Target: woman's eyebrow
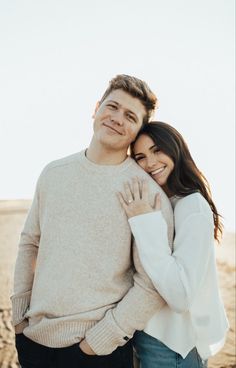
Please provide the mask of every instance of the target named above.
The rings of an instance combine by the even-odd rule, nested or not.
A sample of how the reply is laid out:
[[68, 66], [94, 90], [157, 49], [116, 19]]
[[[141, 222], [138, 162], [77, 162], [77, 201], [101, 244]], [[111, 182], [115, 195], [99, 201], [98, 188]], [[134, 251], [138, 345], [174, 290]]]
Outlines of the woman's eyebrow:
[[158, 147], [157, 146], [155, 143], [154, 145], [149, 148], [149, 150], [151, 150]]
[[[155, 148], [157, 147], [155, 143], [154, 145], [148, 148], [149, 151], [150, 149], [150, 151]], [[134, 154], [135, 157], [139, 155], [143, 155], [143, 153], [142, 152]]]

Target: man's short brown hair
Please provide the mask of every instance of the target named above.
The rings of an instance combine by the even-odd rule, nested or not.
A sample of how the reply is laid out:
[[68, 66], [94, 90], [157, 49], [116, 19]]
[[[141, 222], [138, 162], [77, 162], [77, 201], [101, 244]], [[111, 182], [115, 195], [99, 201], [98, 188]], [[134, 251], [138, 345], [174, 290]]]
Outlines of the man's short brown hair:
[[146, 116], [144, 117], [143, 124], [148, 123], [156, 108], [158, 100], [154, 93], [152, 92], [147, 83], [135, 77], [123, 74], [120, 74], [113, 78], [109, 83], [109, 85], [102, 97], [99, 103], [102, 103], [113, 90], [120, 89], [134, 97], [140, 100], [144, 107], [146, 111]]

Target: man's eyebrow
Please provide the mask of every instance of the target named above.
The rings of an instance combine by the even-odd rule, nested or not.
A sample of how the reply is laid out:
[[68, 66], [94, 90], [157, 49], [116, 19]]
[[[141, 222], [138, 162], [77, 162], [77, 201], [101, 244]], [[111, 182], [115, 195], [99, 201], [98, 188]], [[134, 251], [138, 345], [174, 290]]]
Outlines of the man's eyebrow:
[[116, 104], [118, 105], [120, 104], [116, 101], [112, 100], [107, 100], [107, 102], [111, 102]]

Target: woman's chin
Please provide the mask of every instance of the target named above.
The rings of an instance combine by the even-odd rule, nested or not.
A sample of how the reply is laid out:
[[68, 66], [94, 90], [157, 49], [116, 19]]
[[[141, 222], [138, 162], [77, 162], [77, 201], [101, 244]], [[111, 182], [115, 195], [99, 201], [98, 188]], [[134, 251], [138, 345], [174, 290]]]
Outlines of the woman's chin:
[[166, 183], [166, 181], [161, 178], [160, 178], [153, 176], [153, 178], [160, 187], [161, 185], [161, 187], [165, 185]]

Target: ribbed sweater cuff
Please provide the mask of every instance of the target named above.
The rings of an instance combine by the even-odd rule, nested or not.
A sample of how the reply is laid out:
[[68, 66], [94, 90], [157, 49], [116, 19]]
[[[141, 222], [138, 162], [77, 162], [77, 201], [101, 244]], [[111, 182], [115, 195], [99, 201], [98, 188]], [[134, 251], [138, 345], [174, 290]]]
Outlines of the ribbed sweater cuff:
[[24, 293], [11, 296], [12, 306], [12, 321], [14, 326], [20, 323], [25, 319], [25, 315], [30, 303], [31, 295], [31, 290]]
[[87, 331], [85, 337], [87, 342], [95, 353], [98, 355], [107, 355], [111, 353], [119, 346], [123, 346], [132, 336], [125, 333], [117, 324], [113, 316], [112, 310], [108, 310], [104, 318], [100, 321], [93, 327]]

